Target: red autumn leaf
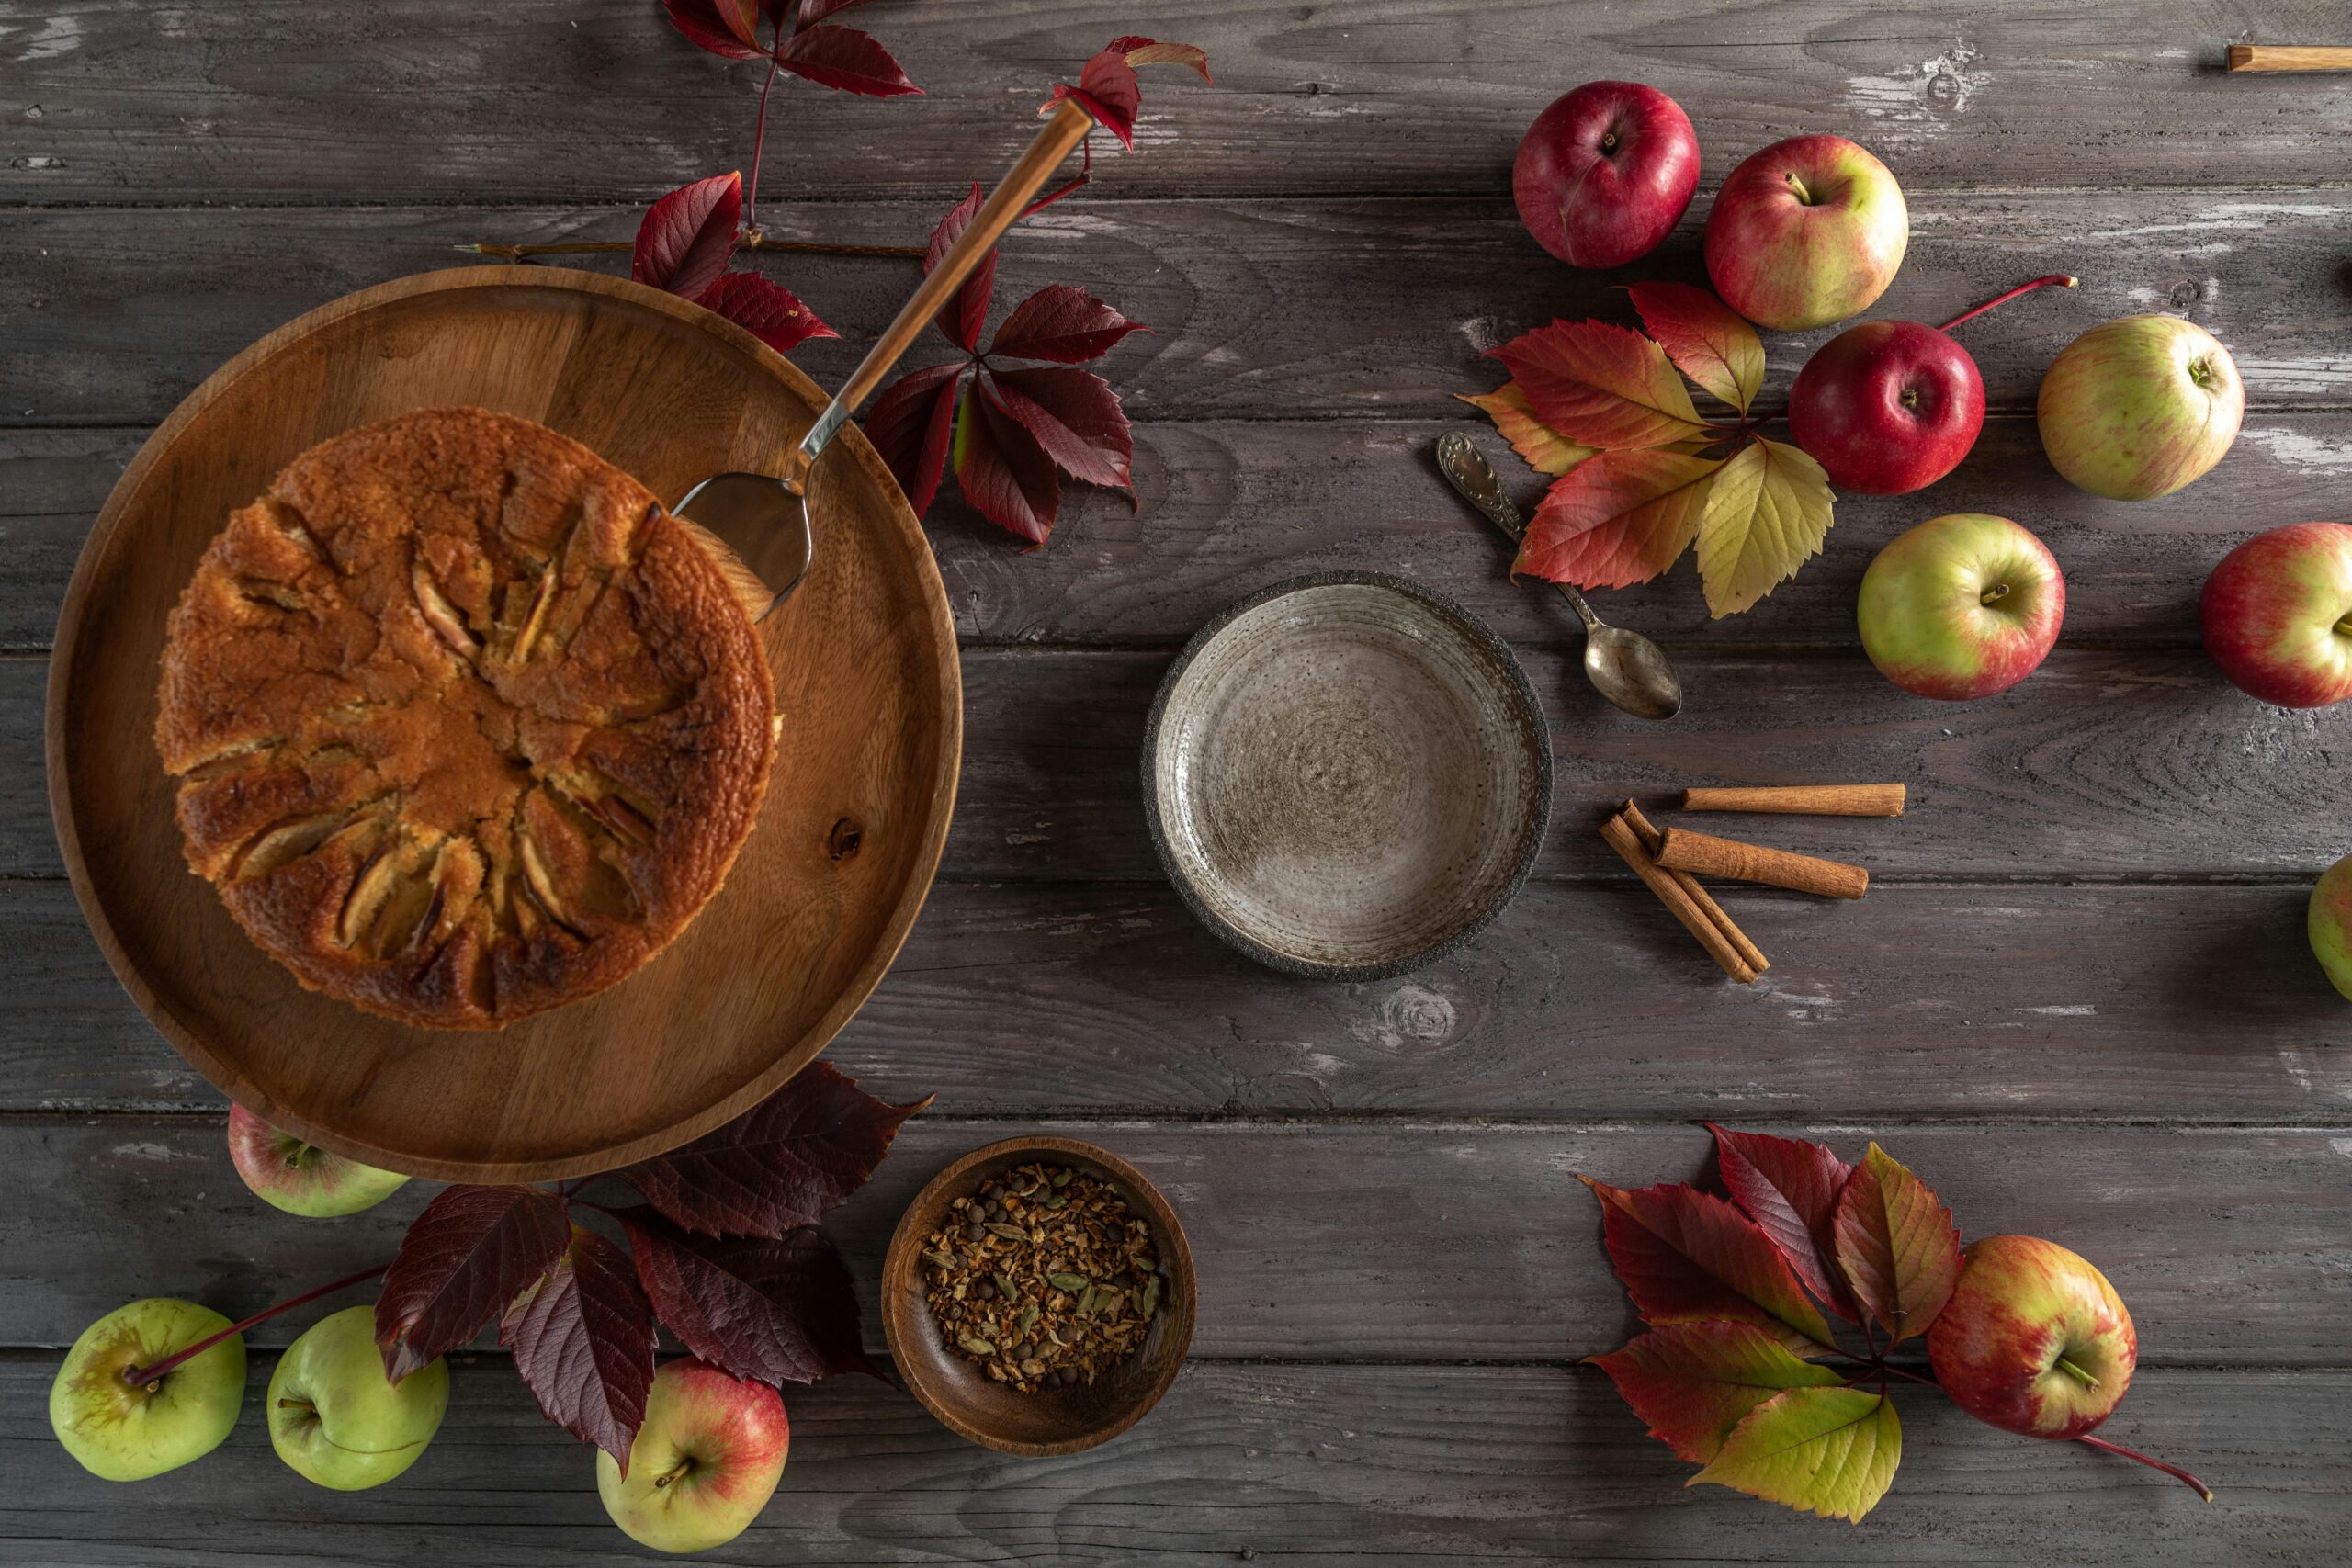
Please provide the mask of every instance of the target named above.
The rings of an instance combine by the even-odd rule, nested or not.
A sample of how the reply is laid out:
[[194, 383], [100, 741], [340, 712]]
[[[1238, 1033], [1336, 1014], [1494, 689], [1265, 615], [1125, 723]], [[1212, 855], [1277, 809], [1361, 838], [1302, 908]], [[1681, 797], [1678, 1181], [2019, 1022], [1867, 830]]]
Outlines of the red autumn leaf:
[[1132, 150], [1135, 121], [1140, 109], [1139, 81], [1121, 51], [1108, 48], [1091, 58], [1083, 67], [1079, 85], [1057, 85], [1045, 109], [1050, 110], [1054, 99], [1075, 98], [1097, 122], [1112, 131], [1125, 148]]
[[954, 446], [955, 469], [962, 493], [972, 505], [991, 521], [1032, 543], [1042, 544], [1049, 535], [1057, 513], [1060, 488], [1050, 458], [1034, 436], [1006, 412], [976, 375], [963, 396]]
[[778, 1235], [815, 1223], [870, 1179], [904, 1122], [931, 1100], [891, 1106], [866, 1093], [831, 1064], [820, 1061], [797, 1074], [785, 1087], [742, 1115], [677, 1149], [616, 1172], [664, 1217], [687, 1230], [712, 1235]]
[[511, 1302], [502, 1319], [500, 1343], [513, 1350], [516, 1368], [548, 1419], [613, 1456], [625, 1477], [631, 1443], [642, 1420], [655, 1370], [656, 1333], [653, 1313], [623, 1249], [598, 1235], [575, 1226], [556, 1267]]
[[1074, 287], [1057, 285], [1045, 288], [1022, 301], [1001, 324], [986, 353], [990, 355], [1077, 365], [1100, 356], [1131, 333], [1151, 330], [1127, 318], [1112, 306]]
[[922, 94], [922, 90], [910, 80], [893, 56], [876, 40], [863, 31], [836, 26], [817, 25], [792, 33], [776, 51], [774, 57], [783, 69], [825, 86], [861, 95], [884, 97]]
[[1951, 1214], [1923, 1182], [1872, 1142], [1863, 1161], [1854, 1167], [1838, 1205], [1835, 1223], [1837, 1255], [1856, 1297], [1897, 1343], [1924, 1333], [1945, 1306], [1960, 1277], [1962, 1258]]
[[740, 60], [760, 58], [767, 52], [755, 45], [741, 0], [664, 0], [665, 9], [675, 28], [699, 47], [724, 57]]
[[735, 243], [742, 199], [740, 172], [701, 180], [670, 192], [656, 202], [641, 222], [633, 249], [631, 272], [636, 280], [692, 299], [725, 274]]
[[1556, 321], [1489, 351], [1507, 366], [1535, 415], [1569, 442], [1607, 449], [1648, 448], [1707, 436], [1709, 430], [1699, 417], [1679, 375], [1657, 344], [1634, 332], [1601, 322]]
[[[933, 320], [940, 332], [957, 346], [968, 352], [977, 352], [992, 297], [998, 257], [992, 246], [951, 299]], [[974, 181], [968, 196], [943, 218], [929, 239], [922, 270], [926, 276], [941, 263], [984, 203], [981, 186]]]
[[1720, 400], [1746, 413], [1762, 386], [1767, 358], [1756, 329], [1708, 290], [1689, 285], [1668, 283], [1637, 283], [1629, 288], [1634, 305], [1654, 339], [1682, 372]]
[[1162, 43], [1147, 38], [1125, 36], [1114, 39], [1108, 45], [1105, 52], [1118, 53], [1131, 68], [1159, 63], [1182, 64], [1196, 72], [1204, 82], [1213, 82], [1204, 51], [1195, 46], [1178, 43]]
[[1720, 1319], [1754, 1323], [1793, 1349], [1832, 1345], [1828, 1325], [1806, 1296], [1791, 1269], [1761, 1230], [1728, 1202], [1685, 1184], [1663, 1184], [1634, 1190], [1619, 1190], [1588, 1177], [1580, 1177], [1602, 1201], [1605, 1242], [1616, 1272], [1645, 1321], [1655, 1325]]
[[[867, 0], [802, 0], [795, 24], [796, 29], [805, 29], [838, 13], [864, 4]], [[769, 0], [778, 14], [788, 7], [790, 0]]]
[[1586, 588], [1616, 588], [1648, 581], [1668, 570], [1697, 536], [1717, 461], [1683, 452], [1651, 449], [1598, 451], [1555, 480], [1529, 524], [1511, 573], [1574, 583]]
[[955, 415], [965, 361], [922, 368], [903, 378], [878, 396], [864, 424], [865, 435], [893, 474], [918, 518], [926, 513], [937, 491], [952, 443]]
[[1011, 371], [991, 366], [989, 376], [1001, 406], [1033, 436], [1063, 472], [1086, 483], [1131, 490], [1132, 433], [1118, 395], [1104, 380], [1089, 371], [1073, 367], [1048, 366]]
[[1704, 1321], [1655, 1327], [1613, 1353], [1586, 1359], [1608, 1373], [1632, 1411], [1684, 1461], [1704, 1463], [1713, 1460], [1733, 1429], [1757, 1406], [1787, 1387], [1836, 1385], [1842, 1380], [1835, 1371], [1798, 1359], [1768, 1331], [1740, 1321]]
[[831, 1240], [815, 1228], [797, 1230], [780, 1238], [704, 1238], [679, 1232], [649, 1210], [634, 1209], [617, 1213], [630, 1239], [638, 1274], [662, 1321], [696, 1355], [742, 1378], [806, 1383], [834, 1373], [855, 1371], [882, 1375], [864, 1353], [856, 1297], [848, 1273]]
[[1759, 1225], [1816, 1299], [1848, 1321], [1858, 1321], [1858, 1310], [1837, 1262], [1835, 1216], [1852, 1168], [1824, 1145], [1807, 1141], [1734, 1132], [1708, 1122], [1716, 1142], [1721, 1176], [1734, 1201]]
[[698, 295], [695, 302], [748, 330], [779, 353], [786, 353], [810, 338], [837, 338], [838, 333], [816, 316], [795, 294], [753, 271], [727, 272]]
[[396, 1382], [471, 1339], [514, 1298], [554, 1267], [564, 1252], [571, 1230], [562, 1201], [545, 1190], [519, 1185], [484, 1186], [459, 1185], [447, 1188], [412, 1223], [384, 1279], [376, 1308], [376, 1336], [389, 1378]]

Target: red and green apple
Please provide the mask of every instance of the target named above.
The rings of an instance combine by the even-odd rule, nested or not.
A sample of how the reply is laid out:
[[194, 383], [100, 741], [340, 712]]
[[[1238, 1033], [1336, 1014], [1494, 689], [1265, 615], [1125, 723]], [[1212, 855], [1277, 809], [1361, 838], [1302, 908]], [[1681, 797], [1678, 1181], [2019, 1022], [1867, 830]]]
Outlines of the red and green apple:
[[2319, 879], [2310, 897], [2307, 911], [2307, 936], [2316, 959], [2339, 993], [2352, 999], [2352, 854], [2335, 863]]
[[1520, 145], [1513, 166], [1513, 195], [1522, 221], [1532, 237], [1555, 257], [1582, 268], [1614, 268], [1649, 253], [1672, 231], [1693, 198], [1701, 161], [1695, 132], [1685, 112], [1668, 96], [1642, 84], [1596, 80], [1556, 98], [1534, 121]]
[[308, 1217], [336, 1216], [358, 1212], [380, 1203], [409, 1179], [334, 1154], [274, 1127], [241, 1105], [232, 1103], [227, 1136], [232, 1163], [249, 1190], [283, 1212]]
[[2204, 646], [2229, 680], [2250, 696], [2285, 707], [2319, 707], [2352, 697], [2352, 526], [2332, 522], [2309, 522], [2272, 529], [2236, 547], [2211, 572], [2201, 593], [2200, 616]]
[[2110, 499], [2139, 502], [2172, 493], [2207, 473], [2225, 454], [2238, 433], [2244, 409], [2244, 388], [2228, 351], [2203, 328], [2176, 316], [2141, 315], [2103, 323], [2076, 337], [2052, 363], [2040, 386], [2037, 418], [2045, 452], [2061, 475], [2086, 491]]
[[2012, 1433], [2055, 1439], [2075, 1438], [2098, 1427], [2122, 1400], [2136, 1367], [2136, 1336], [2129, 1312], [2099, 1269], [2071, 1250], [2041, 1238], [1995, 1235], [1965, 1247], [1959, 1283], [1928, 1334], [1928, 1347], [1935, 1376], [1953, 1400], [1975, 1417]]
[[1865, 571], [1858, 604], [1859, 629], [1865, 650], [1881, 672], [1907, 691], [1935, 699], [1963, 700], [1996, 694], [2020, 682], [2042, 662], [2060, 632], [2065, 600], [2064, 578], [2052, 554], [2034, 535], [2008, 518], [1956, 513], [1922, 522], [1885, 546]]
[[732, 1540], [747, 1529], [775, 1493], [786, 1461], [790, 1428], [778, 1391], [765, 1383], [739, 1378], [700, 1359], [689, 1358], [667, 1362], [655, 1375], [641, 1425], [632, 1444], [626, 1477], [611, 1455], [600, 1450], [595, 1459], [599, 1494], [613, 1521], [632, 1539], [657, 1551], [674, 1553], [700, 1551]]
[[1900, 186], [1886, 166], [1865, 149], [1840, 137], [1812, 134], [1786, 140], [1757, 152], [1734, 170], [1716, 197], [1704, 233], [1705, 265], [1718, 293], [1735, 310], [1759, 325], [1784, 332], [1823, 326], [1861, 311], [1880, 297], [1900, 267], [1908, 243], [1907, 209]]

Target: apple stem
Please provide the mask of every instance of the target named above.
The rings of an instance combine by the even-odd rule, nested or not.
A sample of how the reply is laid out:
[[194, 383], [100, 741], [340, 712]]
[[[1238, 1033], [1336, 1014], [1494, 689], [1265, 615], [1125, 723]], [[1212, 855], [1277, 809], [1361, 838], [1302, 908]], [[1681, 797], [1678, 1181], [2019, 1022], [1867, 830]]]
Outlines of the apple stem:
[[682, 1459], [677, 1465], [654, 1479], [653, 1484], [656, 1489], [663, 1489], [673, 1483], [684, 1477], [694, 1466], [694, 1459]]
[[2092, 1435], [2083, 1433], [2075, 1439], [2099, 1450], [2116, 1454], [2151, 1467], [2175, 1478], [2197, 1492], [2205, 1502], [2214, 1501], [2214, 1494], [2199, 1479], [2185, 1470]]
[[2063, 1356], [2056, 1359], [2055, 1364], [2059, 1370], [2075, 1380], [2087, 1389], [2096, 1389], [2100, 1386], [2098, 1378]]
[[2046, 287], [2075, 288], [2080, 280], [2072, 275], [2049, 275], [2018, 286], [1943, 323], [1939, 331], [1949, 332], [1965, 322], [2021, 295]]
[[153, 1384], [180, 1366], [219, 1344], [279, 1314], [341, 1290], [384, 1274], [391, 1265], [389, 1260], [266, 1308], [150, 1366], [127, 1369], [121, 1375], [126, 1382], [133, 1384]]

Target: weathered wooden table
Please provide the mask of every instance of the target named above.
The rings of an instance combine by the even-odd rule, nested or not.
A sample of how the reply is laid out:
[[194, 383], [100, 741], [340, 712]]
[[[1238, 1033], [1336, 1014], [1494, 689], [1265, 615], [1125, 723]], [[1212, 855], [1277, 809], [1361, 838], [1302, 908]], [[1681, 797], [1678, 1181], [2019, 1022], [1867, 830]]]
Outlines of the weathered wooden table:
[[[1185, 1212], [1203, 1273], [1198, 1358], [1145, 1426], [1067, 1461], [1010, 1462], [958, 1442], [904, 1396], [857, 1379], [797, 1393], [785, 1490], [722, 1562], [1589, 1560], [2170, 1563], [2342, 1562], [2352, 1548], [2352, 1017], [2304, 950], [2306, 886], [2346, 848], [2346, 715], [2271, 710], [2227, 689], [2197, 648], [2194, 598], [2209, 565], [2253, 530], [2345, 512], [2352, 459], [2352, 203], [2343, 185], [2352, 78], [2225, 78], [2226, 41], [2346, 42], [2339, 5], [1709, 3], [892, 0], [858, 13], [931, 96], [888, 104], [783, 85], [763, 218], [791, 237], [905, 243], [1029, 136], [1028, 107], [1115, 31], [1204, 44], [1219, 85], [1151, 80], [1139, 151], [1012, 236], [1000, 295], [1082, 282], [1155, 328], [1108, 362], [1136, 421], [1141, 511], [1084, 492], [1035, 555], [944, 502], [932, 530], [968, 651], [964, 793], [944, 873], [908, 951], [831, 1057], [885, 1095], [940, 1095], [839, 1225], [869, 1284], [898, 1206], [953, 1154], [1021, 1127], [1076, 1127], [1149, 1168]], [[754, 81], [676, 39], [652, 0], [421, 0], [379, 5], [0, 0], [0, 1562], [520, 1564], [618, 1555], [584, 1450], [548, 1426], [494, 1353], [465, 1365], [438, 1444], [401, 1483], [350, 1497], [313, 1489], [274, 1460], [255, 1403], [220, 1455], [138, 1488], [90, 1480], [50, 1439], [42, 1403], [62, 1344], [123, 1299], [176, 1292], [238, 1313], [385, 1254], [423, 1192], [339, 1224], [283, 1219], [241, 1189], [222, 1148], [220, 1100], [142, 1022], [105, 969], [61, 877], [39, 761], [44, 654], [74, 552], [127, 457], [187, 389], [251, 338], [335, 294], [448, 262], [458, 242], [626, 236], [652, 194], [744, 161]], [[1749, 615], [1711, 624], [1688, 568], [1606, 608], [1671, 642], [1690, 701], [1662, 728], [1614, 716], [1576, 677], [1576, 626], [1553, 597], [1509, 584], [1499, 543], [1440, 486], [1428, 447], [1498, 375], [1478, 352], [1555, 314], [1624, 317], [1623, 297], [1540, 254], [1506, 197], [1515, 140], [1554, 94], [1604, 74], [1649, 80], [1689, 108], [1706, 151], [1702, 202], [1652, 274], [1695, 279], [1702, 194], [1747, 151], [1800, 130], [1852, 135], [1886, 158], [1912, 201], [1911, 258], [1876, 313], [1938, 320], [2024, 276], [2073, 269], [2083, 288], [2024, 302], [1970, 333], [1996, 412], [1973, 458], [1924, 497], [1841, 500], [1826, 554]], [[1860, 1531], [1700, 1488], [1577, 1359], [1616, 1346], [1631, 1324], [1576, 1170], [1631, 1184], [1703, 1169], [1702, 1118], [1893, 1145], [1979, 1233], [2046, 1234], [2102, 1264], [2138, 1316], [2143, 1371], [2109, 1433], [2203, 1472], [2217, 1503], [2093, 1452], [2007, 1438], [1917, 1399], [1896, 1489]], [[1461, 955], [1401, 981], [1333, 987], [1259, 972], [1192, 924], [1156, 873], [1136, 792], [1143, 711], [1173, 648], [1219, 605], [1283, 575], [1347, 565], [1408, 572], [1462, 598], [1518, 643], [1552, 714], [1560, 784], [1553, 845], [1515, 908]], [[1688, 782], [1908, 778], [1916, 806], [1899, 824], [1790, 820], [1775, 838], [1874, 867], [1866, 906], [1726, 896], [1777, 966], [1753, 989], [1724, 983], [1590, 832], [1600, 802]], [[2070, 579], [2065, 640], [2025, 686], [1966, 706], [1903, 696], [1857, 650], [1850, 606], [1872, 551], [1909, 523], [1949, 509], [2006, 513], [2044, 536]], [[2228, 460], [2186, 493], [2139, 507], [2096, 502], [2050, 472], [2029, 417], [2039, 370], [2082, 327], [2148, 308], [2188, 314], [2233, 348], [2255, 405]], [[847, 334], [797, 357], [837, 378], [911, 283], [908, 263], [792, 257], [765, 263]], [[1826, 333], [1772, 339], [1776, 388]]]

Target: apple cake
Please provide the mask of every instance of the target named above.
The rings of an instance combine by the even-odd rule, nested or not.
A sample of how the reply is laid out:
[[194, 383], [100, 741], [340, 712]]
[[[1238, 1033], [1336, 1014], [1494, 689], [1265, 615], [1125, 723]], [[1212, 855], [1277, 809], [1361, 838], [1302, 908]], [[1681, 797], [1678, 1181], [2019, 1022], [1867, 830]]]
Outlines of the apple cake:
[[718, 890], [755, 818], [775, 752], [773, 682], [722, 546], [669, 513], [646, 488], [577, 443], [533, 422], [469, 409], [431, 409], [325, 440], [296, 458], [212, 541], [167, 624], [156, 735], [192, 871], [214, 883], [234, 919], [306, 987], [421, 1028], [492, 1029], [608, 987], [650, 960]]

